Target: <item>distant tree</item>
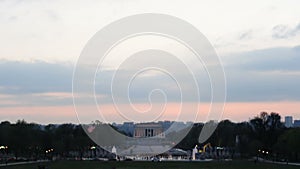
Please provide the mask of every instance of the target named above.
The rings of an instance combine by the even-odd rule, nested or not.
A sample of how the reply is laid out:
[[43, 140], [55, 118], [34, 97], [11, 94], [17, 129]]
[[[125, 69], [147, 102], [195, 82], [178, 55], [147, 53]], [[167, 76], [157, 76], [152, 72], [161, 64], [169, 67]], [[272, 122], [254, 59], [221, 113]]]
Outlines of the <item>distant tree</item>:
[[76, 143], [73, 142], [74, 138], [73, 131], [75, 129], [75, 125], [73, 124], [62, 124], [57, 127], [55, 131], [55, 135], [53, 143], [53, 146], [56, 147], [56, 152], [60, 154], [60, 155], [64, 157], [68, 156], [69, 152], [75, 147], [72, 146]]
[[8, 145], [10, 141], [9, 137], [7, 136], [10, 136], [11, 132], [11, 126], [10, 122], [6, 121], [2, 122], [1, 121], [0, 128], [0, 144], [3, 145]]
[[284, 132], [278, 139], [277, 143], [274, 145], [274, 149], [278, 156], [284, 158], [288, 158], [292, 161], [300, 161], [300, 145], [299, 147], [300, 139], [300, 129], [298, 128], [292, 128], [294, 129], [289, 129]]
[[[23, 120], [19, 120], [15, 123], [11, 123], [6, 121], [0, 123], [0, 145], [8, 146], [7, 152], [14, 154], [16, 158], [25, 157], [40, 159], [46, 157], [45, 150], [54, 149], [52, 153], [64, 157], [69, 157], [71, 151], [75, 151], [79, 152], [80, 157], [83, 157], [84, 152], [88, 151], [91, 146], [96, 144], [90, 139], [90, 135], [95, 140], [101, 141], [105, 145], [121, 145], [121, 140], [116, 136], [125, 136], [114, 126], [95, 121], [94, 130], [86, 130], [92, 126], [86, 125], [82, 125], [67, 124], [55, 125], [51, 124], [44, 126], [33, 123], [28, 123]], [[269, 114], [263, 111], [259, 116], [255, 117], [248, 122], [234, 123], [228, 120], [221, 121], [213, 134], [205, 143], [209, 142], [213, 146], [229, 147], [233, 150], [241, 153], [242, 157], [250, 157], [256, 155], [259, 149], [267, 149], [276, 159], [287, 158], [293, 161], [300, 161], [299, 155], [300, 151], [300, 128], [287, 129], [281, 122], [280, 114], [272, 112]], [[187, 150], [191, 150], [195, 145], [202, 146], [198, 141], [199, 135], [203, 128], [203, 123], [195, 123], [190, 130], [184, 129], [177, 131], [169, 132], [166, 137], [172, 140], [177, 140], [189, 130], [188, 134], [178, 143], [175, 143], [177, 148], [181, 148]], [[102, 135], [103, 132], [110, 133], [116, 133], [113, 135]], [[89, 136], [85, 133], [89, 132]]]
[[251, 150], [252, 149], [249, 144], [253, 136], [252, 137], [253, 132], [250, 123], [246, 122], [241, 122], [243, 123], [237, 123], [235, 129], [236, 137], [237, 140], [236, 145], [235, 147], [237, 152], [241, 153], [242, 156], [247, 156]]
[[[179, 142], [176, 146], [178, 148], [180, 148], [186, 150], [190, 150], [194, 148], [195, 146], [195, 145], [199, 144], [198, 141], [199, 135], [203, 127], [203, 124], [199, 123], [195, 123], [192, 128], [191, 128], [189, 132], [184, 138], [184, 139]], [[172, 133], [176, 135], [176, 132]]]
[[235, 128], [235, 124], [233, 123], [229, 120], [225, 120], [220, 122], [215, 133], [217, 135], [216, 137], [216, 141], [215, 145], [225, 147], [234, 147], [235, 145], [236, 137]]
[[282, 119], [278, 113], [271, 112], [273, 113], [269, 114], [266, 112], [261, 112], [260, 116], [256, 117], [255, 118], [250, 120], [250, 123], [252, 127], [253, 131], [253, 136], [255, 137], [251, 137], [255, 140], [259, 140], [262, 144], [262, 147], [260, 148], [271, 149], [272, 149], [273, 145], [277, 142], [277, 138], [278, 138], [281, 133], [282, 135], [283, 129], [283, 125], [280, 120]]
[[75, 150], [79, 151], [80, 155], [80, 158], [84, 157], [83, 156], [84, 151], [85, 151], [89, 148], [88, 145], [92, 145], [93, 144], [92, 141], [87, 135], [83, 129], [81, 125], [77, 125], [74, 129], [73, 133], [74, 135]]

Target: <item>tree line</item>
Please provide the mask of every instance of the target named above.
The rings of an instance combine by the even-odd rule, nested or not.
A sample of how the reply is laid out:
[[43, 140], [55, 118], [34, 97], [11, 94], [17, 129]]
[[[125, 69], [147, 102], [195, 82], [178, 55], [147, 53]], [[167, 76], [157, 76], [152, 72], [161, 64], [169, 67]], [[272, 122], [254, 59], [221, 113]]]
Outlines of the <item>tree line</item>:
[[90, 146], [94, 144], [85, 133], [80, 125], [68, 124], [55, 125], [51, 124], [44, 126], [38, 124], [32, 123], [28, 123], [23, 120], [19, 120], [14, 124], [7, 121], [1, 122], [0, 127], [0, 145], [8, 148], [3, 148], [0, 153], [4, 156], [6, 154], [13, 154], [18, 161], [18, 157], [24, 157], [32, 159], [42, 159], [47, 157], [47, 151], [51, 152], [51, 149], [56, 154], [62, 157], [67, 157], [70, 151], [77, 151], [82, 153], [87, 150], [88, 150]]
[[[262, 155], [268, 156], [269, 159], [278, 160], [300, 161], [300, 128], [286, 128], [281, 121], [281, 116], [277, 113], [273, 113], [261, 112], [258, 116], [251, 119], [248, 122], [234, 123], [228, 120], [221, 121], [213, 134], [204, 144], [209, 143], [214, 146], [225, 147], [231, 147], [234, 154], [239, 154], [241, 158], [247, 158]], [[49, 152], [60, 156], [66, 158], [69, 156], [71, 151], [75, 151], [82, 155], [82, 154], [90, 149], [90, 147], [96, 145], [86, 134], [81, 125], [67, 124], [55, 125], [51, 124], [43, 126], [39, 124], [32, 123], [28, 123], [23, 120], [20, 120], [15, 123], [11, 123], [6, 121], [0, 123], [0, 157], [9, 154], [13, 154], [15, 158], [24, 157], [35, 159], [45, 158]], [[186, 150], [191, 150], [197, 145], [201, 146], [197, 141], [203, 125], [202, 123], [195, 123], [188, 134], [176, 147]], [[263, 151], [269, 154], [262, 154]]]
[[[228, 120], [221, 121], [212, 136], [208, 139], [206, 143], [211, 143], [211, 145], [222, 147], [228, 147], [233, 148], [234, 154], [239, 154], [241, 158], [245, 158], [254, 157], [258, 156], [268, 158], [269, 160], [300, 161], [300, 128], [286, 128], [281, 121], [281, 116], [277, 113], [273, 113], [261, 112], [259, 115], [249, 120], [248, 122], [234, 123]], [[189, 133], [177, 146], [183, 149], [189, 149], [195, 145], [199, 144], [197, 140], [203, 126], [203, 124], [195, 124]]]

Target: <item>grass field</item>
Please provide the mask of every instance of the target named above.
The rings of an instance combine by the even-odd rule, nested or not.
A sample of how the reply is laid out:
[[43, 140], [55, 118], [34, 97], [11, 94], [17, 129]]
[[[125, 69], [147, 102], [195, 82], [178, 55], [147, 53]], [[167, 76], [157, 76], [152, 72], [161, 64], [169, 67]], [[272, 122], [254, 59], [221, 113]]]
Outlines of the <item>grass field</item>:
[[[59, 162], [43, 163], [47, 169], [154, 169], [152, 168], [159, 169], [295, 169], [300, 167], [276, 164], [260, 163], [255, 164], [254, 162], [243, 161], [221, 162], [140, 162], [136, 161], [126, 162], [111, 162], [89, 161], [57, 161]], [[0, 169], [38, 169], [38, 165], [42, 164], [24, 164], [26, 165], [8, 166], [4, 167], [0, 167]]]

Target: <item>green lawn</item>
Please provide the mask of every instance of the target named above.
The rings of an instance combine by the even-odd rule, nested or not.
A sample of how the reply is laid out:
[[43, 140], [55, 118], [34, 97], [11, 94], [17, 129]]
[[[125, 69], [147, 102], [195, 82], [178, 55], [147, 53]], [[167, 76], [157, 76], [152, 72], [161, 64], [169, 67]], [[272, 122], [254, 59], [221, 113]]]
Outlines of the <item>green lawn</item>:
[[[112, 168], [119, 169], [154, 169], [152, 168], [159, 169], [295, 169], [300, 167], [274, 164], [260, 163], [255, 164], [254, 162], [243, 161], [223, 162], [139, 162], [135, 161], [129, 162], [110, 162], [88, 161], [60, 161], [56, 162], [46, 163], [43, 164], [49, 168], [47, 169], [114, 169]], [[26, 165], [10, 166], [4, 167], [0, 167], [0, 169], [37, 169], [39, 164], [24, 164]]]

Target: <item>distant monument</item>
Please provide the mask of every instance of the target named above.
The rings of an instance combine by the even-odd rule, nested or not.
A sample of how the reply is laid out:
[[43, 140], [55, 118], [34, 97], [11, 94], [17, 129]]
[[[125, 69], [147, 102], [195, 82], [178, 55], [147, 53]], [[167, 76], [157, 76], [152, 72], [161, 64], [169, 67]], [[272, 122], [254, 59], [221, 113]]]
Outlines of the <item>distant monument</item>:
[[197, 146], [198, 148], [197, 144], [194, 149], [192, 151], [192, 160], [195, 160], [196, 158], [196, 153], [198, 153], [198, 151]]
[[113, 146], [112, 149], [112, 153], [115, 154], [117, 160], [117, 151], [115, 146]]
[[134, 130], [134, 137], [138, 138], [155, 137], [163, 138], [165, 137], [163, 132], [163, 128], [162, 124], [156, 123], [139, 123], [141, 124], [136, 124]]

